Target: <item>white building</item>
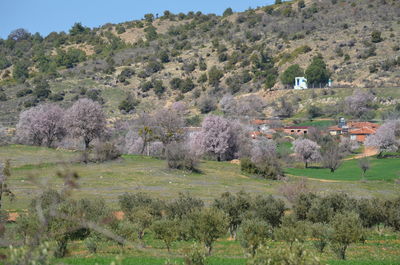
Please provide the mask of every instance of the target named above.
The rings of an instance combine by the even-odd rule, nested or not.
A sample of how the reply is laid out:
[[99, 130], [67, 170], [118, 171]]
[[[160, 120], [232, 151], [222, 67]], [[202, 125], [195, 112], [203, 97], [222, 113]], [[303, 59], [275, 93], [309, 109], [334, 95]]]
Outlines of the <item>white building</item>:
[[304, 77], [297, 77], [296, 76], [295, 81], [294, 89], [302, 90], [303, 89], [308, 89], [307, 83], [307, 79]]

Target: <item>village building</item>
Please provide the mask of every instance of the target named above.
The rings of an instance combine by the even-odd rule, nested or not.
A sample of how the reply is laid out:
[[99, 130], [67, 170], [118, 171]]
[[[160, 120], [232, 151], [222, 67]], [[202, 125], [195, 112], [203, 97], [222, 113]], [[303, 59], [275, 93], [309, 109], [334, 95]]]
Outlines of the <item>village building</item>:
[[288, 126], [283, 128], [283, 132], [286, 134], [297, 135], [303, 135], [308, 134], [309, 130], [314, 127], [308, 126]]
[[349, 122], [347, 123], [344, 118], [340, 118], [338, 125], [332, 126], [328, 128], [329, 132], [332, 136], [346, 136], [350, 137], [351, 140], [354, 140], [361, 143], [365, 142], [366, 138], [370, 135], [371, 135], [375, 134], [377, 129], [379, 128], [379, 124], [368, 122]]
[[297, 77], [296, 76], [295, 81], [294, 89], [299, 90], [308, 89], [307, 80], [305, 77]]

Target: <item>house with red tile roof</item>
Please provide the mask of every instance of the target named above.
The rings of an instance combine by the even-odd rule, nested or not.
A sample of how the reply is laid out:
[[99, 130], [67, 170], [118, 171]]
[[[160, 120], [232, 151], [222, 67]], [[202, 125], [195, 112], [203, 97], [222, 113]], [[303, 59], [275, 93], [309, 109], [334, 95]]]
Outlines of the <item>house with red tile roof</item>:
[[348, 136], [353, 140], [363, 143], [365, 140], [367, 136], [375, 134], [380, 125], [375, 123], [367, 122], [350, 122], [346, 123], [343, 118], [341, 118], [338, 125], [332, 126], [328, 128], [330, 134], [334, 136], [337, 135], [344, 136]]

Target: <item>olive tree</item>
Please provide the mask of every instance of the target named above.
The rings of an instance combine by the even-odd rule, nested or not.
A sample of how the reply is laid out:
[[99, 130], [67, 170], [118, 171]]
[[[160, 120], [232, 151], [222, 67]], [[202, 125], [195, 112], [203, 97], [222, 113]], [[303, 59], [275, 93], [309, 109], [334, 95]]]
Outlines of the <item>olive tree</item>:
[[195, 212], [191, 215], [191, 223], [190, 232], [193, 238], [198, 241], [203, 243], [207, 249], [209, 255], [211, 254], [213, 245], [216, 240], [221, 237], [227, 232], [228, 222], [226, 215], [221, 211], [217, 209], [213, 208], [203, 208], [202, 210]]
[[236, 194], [232, 194], [228, 192], [223, 193], [220, 198], [215, 199], [213, 206], [223, 211], [227, 215], [228, 219], [229, 231], [232, 238], [236, 240], [236, 233], [238, 228], [242, 222], [244, 214], [250, 209], [251, 205], [251, 199], [250, 195], [243, 191], [241, 191]]
[[240, 226], [238, 233], [239, 240], [243, 248], [247, 250], [252, 257], [254, 257], [258, 248], [262, 245], [269, 239], [271, 239], [272, 235], [272, 229], [270, 225], [266, 222], [262, 220], [256, 219], [246, 219]]
[[360, 241], [363, 235], [363, 230], [361, 221], [357, 213], [351, 212], [346, 212], [344, 213], [339, 213], [334, 216], [331, 222], [332, 228], [332, 234], [331, 238], [332, 246], [333, 250], [337, 253], [338, 257], [342, 259], [346, 259], [346, 251], [349, 245], [353, 243], [356, 243]]
[[165, 219], [160, 219], [162, 220], [155, 221], [152, 226], [152, 230], [154, 231], [155, 235], [156, 238], [162, 240], [165, 244], [167, 248], [168, 252], [170, 252], [170, 250], [172, 243], [178, 239], [178, 225], [177, 221], [173, 220]]

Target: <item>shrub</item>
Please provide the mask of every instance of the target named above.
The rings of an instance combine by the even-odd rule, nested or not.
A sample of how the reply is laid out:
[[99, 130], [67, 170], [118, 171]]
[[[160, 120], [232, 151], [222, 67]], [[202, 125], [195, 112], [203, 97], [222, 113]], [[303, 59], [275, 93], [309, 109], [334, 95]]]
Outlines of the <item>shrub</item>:
[[170, 143], [166, 148], [166, 156], [168, 167], [174, 169], [179, 169], [193, 171], [197, 171], [198, 159], [199, 158], [188, 149], [188, 146], [181, 142], [180, 143], [174, 142], [175, 143]]
[[317, 254], [307, 250], [305, 246], [299, 243], [293, 244], [295, 245], [274, 248], [270, 248], [266, 246], [262, 247], [257, 253], [255, 257], [249, 261], [248, 265], [279, 265], [283, 264], [288, 265], [322, 265], [319, 258]]
[[129, 78], [135, 73], [133, 69], [129, 68], [124, 68], [118, 76], [117, 78], [118, 82], [119, 82], [123, 83], [127, 81], [125, 80]]
[[193, 244], [191, 248], [186, 250], [185, 252], [184, 263], [186, 265], [205, 265], [207, 264], [206, 260], [206, 256], [203, 250], [204, 249], [200, 247], [196, 244]]
[[176, 90], [180, 89], [181, 85], [182, 85], [183, 81], [181, 78], [176, 77], [172, 79], [171, 78], [170, 85], [171, 89]]
[[308, 114], [308, 117], [311, 119], [319, 117], [323, 115], [324, 114], [322, 109], [319, 107], [314, 105], [310, 105], [312, 106], [309, 106], [307, 110]]
[[95, 161], [99, 162], [103, 162], [107, 161], [114, 160], [120, 157], [121, 155], [120, 151], [117, 148], [114, 143], [110, 142], [98, 142], [94, 147], [94, 152], [95, 158], [94, 156]]
[[133, 111], [139, 103], [139, 101], [138, 100], [134, 98], [132, 94], [130, 94], [122, 101], [121, 102], [118, 107], [120, 111], [122, 111], [126, 113], [129, 113]]
[[374, 43], [378, 43], [382, 41], [383, 40], [381, 36], [381, 32], [379, 31], [373, 31], [371, 34], [371, 41]]
[[223, 76], [224, 75], [222, 71], [220, 70], [215, 66], [213, 66], [208, 72], [208, 80], [209, 84], [215, 87], [219, 85], [220, 80]]
[[148, 74], [151, 74], [156, 73], [162, 70], [163, 69], [163, 65], [160, 62], [154, 60], [150, 61], [146, 66], [145, 69]]
[[0, 101], [7, 101], [8, 100], [7, 96], [4, 92], [0, 92]]
[[216, 101], [211, 96], [207, 96], [205, 95], [201, 97], [198, 102], [198, 106], [202, 114], [206, 114], [210, 112], [215, 110], [217, 107]]
[[33, 92], [31, 89], [27, 88], [19, 90], [16, 94], [17, 97], [23, 97], [27, 95], [32, 94]]
[[151, 25], [147, 26], [144, 30], [145, 34], [146, 32], [146, 37], [147, 41], [152, 41], [157, 39], [158, 35], [156, 29], [153, 25]]

